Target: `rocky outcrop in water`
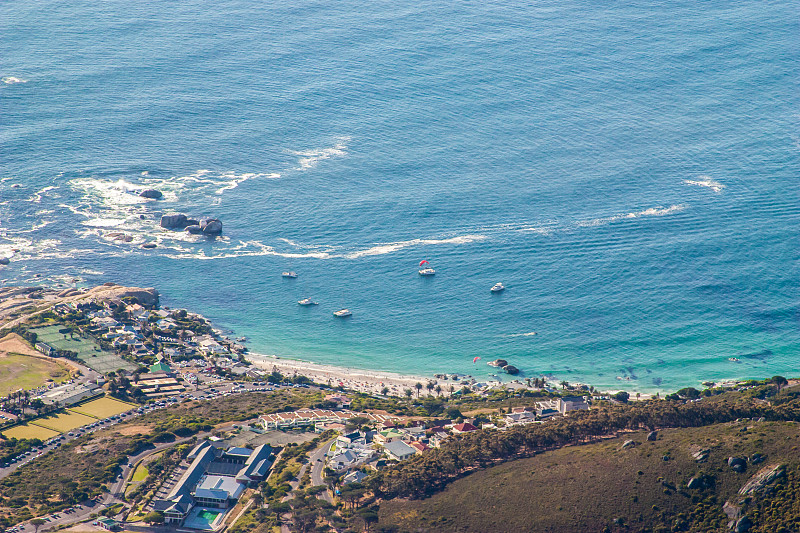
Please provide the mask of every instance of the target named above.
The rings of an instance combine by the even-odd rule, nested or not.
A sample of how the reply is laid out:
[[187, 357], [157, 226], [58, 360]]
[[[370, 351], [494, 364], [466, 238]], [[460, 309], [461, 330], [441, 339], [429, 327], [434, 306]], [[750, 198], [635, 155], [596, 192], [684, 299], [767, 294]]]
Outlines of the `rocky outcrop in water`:
[[160, 191], [153, 189], [146, 189], [139, 194], [140, 197], [151, 199], [160, 199], [164, 196]]
[[189, 220], [184, 214], [171, 214], [167, 215], [164, 215], [161, 217], [160, 224], [161, 227], [167, 229], [183, 229], [190, 225]]
[[203, 234], [208, 235], [220, 235], [222, 232], [222, 224], [220, 220], [213, 218], [208, 218], [200, 220], [200, 225]]

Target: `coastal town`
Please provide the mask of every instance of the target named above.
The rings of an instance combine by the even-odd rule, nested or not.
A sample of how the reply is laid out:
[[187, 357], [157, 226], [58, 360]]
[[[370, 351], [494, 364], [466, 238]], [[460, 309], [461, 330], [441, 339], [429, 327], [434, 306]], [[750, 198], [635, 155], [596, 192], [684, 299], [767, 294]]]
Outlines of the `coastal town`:
[[[43, 494], [23, 500], [3, 499], [0, 519], [10, 533], [56, 530], [80, 531], [129, 529], [135, 531], [251, 531], [257, 523], [271, 531], [310, 531], [313, 526], [332, 531], [352, 531], [356, 522], [368, 529], [374, 516], [357, 508], [369, 509], [375, 497], [375, 480], [401, 465], [470, 440], [471, 435], [503, 435], [529, 426], [554, 427], [596, 407], [626, 404], [632, 397], [623, 391], [610, 395], [585, 386], [553, 383], [541, 377], [494, 384], [440, 374], [427, 381], [378, 373], [358, 380], [327, 367], [293, 369], [290, 361], [251, 357], [242, 338], [231, 340], [200, 315], [187, 310], [160, 308], [156, 290], [105, 285], [91, 289], [55, 291], [40, 288], [2, 289], [0, 296], [0, 350], [8, 359], [21, 358], [28, 364], [16, 367], [14, 380], [3, 382], [5, 395], [0, 402], [0, 494], [5, 494], [50, 459], [125, 442], [127, 446], [92, 483], [79, 484], [74, 491], [54, 498]], [[676, 400], [692, 402], [703, 398], [697, 390], [688, 388], [673, 395]], [[38, 365], [45, 371], [36, 375], [21, 369]]]
[[194, 435], [191, 451], [180, 438], [169, 448], [182, 449], [169, 472], [142, 498], [130, 502], [124, 495], [142, 484], [141, 469], [166, 449], [163, 442], [137, 455], [138, 462], [117, 474], [118, 488], [98, 495], [91, 501], [74, 502], [56, 512], [9, 525], [12, 533], [36, 526], [35, 519], [63, 528], [86, 523], [98, 529], [117, 529], [145, 523], [201, 530], [217, 531], [236, 525], [231, 513], [242, 496], [264, 484], [287, 447], [324, 436], [316, 450], [317, 458], [308, 471], [312, 479], [325, 486], [324, 499], [333, 503], [348, 486], [357, 487], [373, 472], [441, 446], [448, 439], [483, 428], [500, 430], [522, 424], [543, 423], [550, 418], [589, 408], [589, 395], [559, 395], [542, 380], [529, 387], [520, 380], [500, 388], [455, 376], [445, 389], [441, 386], [451, 378], [443, 374], [425, 382], [380, 374], [372, 378], [373, 396], [395, 404], [418, 400], [467, 397], [486, 398], [497, 392], [521, 397], [524, 390], [554, 395], [504, 412], [466, 416], [454, 409], [455, 418], [390, 413], [383, 410], [352, 410], [353, 404], [363, 405], [366, 393], [346, 387], [353, 382], [325, 368], [323, 374], [286, 372], [287, 361], [251, 363], [244, 339], [229, 339], [200, 315], [183, 309], [161, 309], [156, 291], [107, 285], [94, 288], [56, 291], [39, 288], [3, 289], [0, 306], [0, 326], [8, 333], [0, 342], [0, 350], [54, 363], [66, 369], [61, 379], [47, 379], [33, 387], [10, 390], [0, 402], [1, 434], [4, 444], [14, 443], [0, 462], [0, 481], [66, 445], [88, 441], [121, 425], [130, 425], [152, 413], [193, 402], [210, 402], [239, 395], [268, 394], [290, 389], [314, 392], [319, 399], [316, 406], [262, 413], [252, 420], [240, 420], [223, 430]]

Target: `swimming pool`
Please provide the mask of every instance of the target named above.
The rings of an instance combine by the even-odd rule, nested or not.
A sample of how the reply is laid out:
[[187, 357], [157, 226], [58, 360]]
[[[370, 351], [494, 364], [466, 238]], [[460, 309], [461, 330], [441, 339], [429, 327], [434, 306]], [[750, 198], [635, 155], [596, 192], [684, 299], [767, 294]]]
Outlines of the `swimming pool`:
[[223, 509], [206, 508], [200, 507], [192, 510], [184, 522], [186, 528], [209, 531], [216, 529], [221, 523], [227, 511]]

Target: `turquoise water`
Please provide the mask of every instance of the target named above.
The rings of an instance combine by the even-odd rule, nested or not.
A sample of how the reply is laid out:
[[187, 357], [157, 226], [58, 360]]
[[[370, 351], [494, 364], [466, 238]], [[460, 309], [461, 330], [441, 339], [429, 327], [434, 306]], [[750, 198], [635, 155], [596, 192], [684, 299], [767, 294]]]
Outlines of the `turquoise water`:
[[[507, 358], [529, 377], [546, 373], [559, 379], [643, 391], [672, 389], [706, 380], [800, 374], [798, 115], [798, 23], [793, 2], [674, 2], [663, 6], [645, 2], [415, 3], [324, 1], [271, 5], [231, 0], [212, 3], [181, 0], [167, 5], [124, 2], [7, 2], [0, 5], [0, 252], [13, 262], [0, 270], [5, 284], [89, 284], [110, 281], [159, 287], [164, 305], [192, 308], [249, 340], [254, 351], [321, 362], [410, 373], [463, 372], [486, 378], [492, 367], [471, 364], [474, 356]], [[157, 219], [165, 211], [217, 217], [225, 224], [224, 237], [213, 242], [157, 229]], [[424, 257], [438, 269], [434, 279], [420, 279], [415, 270]], [[137, 189], [160, 188], [166, 197], [158, 202], [138, 199]], [[330, 313], [344, 306], [354, 311], [351, 320], [335, 320]], [[302, 309], [295, 301], [309, 295], [321, 305]], [[488, 293], [497, 280], [509, 287], [500, 295]], [[297, 281], [279, 277], [286, 268], [299, 272]], [[135, 236], [130, 244], [114, 238], [119, 232]]]

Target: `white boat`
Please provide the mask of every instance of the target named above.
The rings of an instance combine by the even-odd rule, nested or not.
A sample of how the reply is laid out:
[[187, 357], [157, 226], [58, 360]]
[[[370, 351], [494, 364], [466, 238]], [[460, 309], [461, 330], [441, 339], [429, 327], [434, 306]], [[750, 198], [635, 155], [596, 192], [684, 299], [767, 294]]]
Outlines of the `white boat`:
[[310, 298], [305, 298], [298, 301], [298, 304], [302, 306], [306, 306], [317, 305], [317, 302], [314, 301]]
[[297, 274], [293, 271], [287, 271], [282, 273], [282, 277], [284, 278], [288, 278], [293, 279], [297, 278]]
[[419, 268], [418, 272], [420, 276], [431, 276], [435, 275], [435, 269], [432, 268], [428, 260], [422, 260], [419, 264], [420, 270]]
[[352, 312], [348, 309], [342, 309], [337, 311], [336, 310], [333, 314], [337, 317], [341, 318], [348, 317], [352, 315]]
[[500, 282], [498, 282], [489, 290], [494, 293], [495, 293], [503, 291], [505, 289], [504, 285]]

